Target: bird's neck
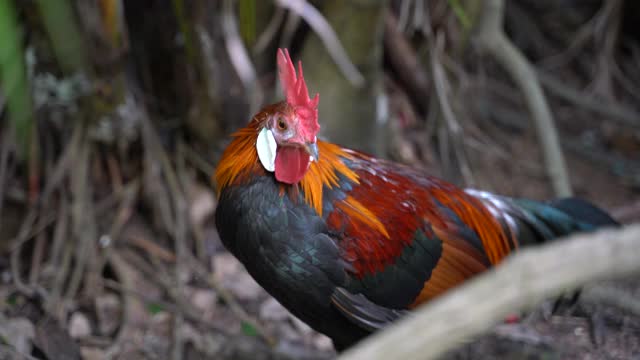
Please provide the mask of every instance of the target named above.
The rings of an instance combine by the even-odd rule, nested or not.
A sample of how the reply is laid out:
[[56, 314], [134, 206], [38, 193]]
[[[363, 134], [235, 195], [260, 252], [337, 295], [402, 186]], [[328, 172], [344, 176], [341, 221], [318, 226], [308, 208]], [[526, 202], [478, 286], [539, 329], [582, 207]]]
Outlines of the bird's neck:
[[[306, 173], [300, 182], [293, 185], [281, 184], [281, 194], [302, 192], [305, 202], [321, 216], [323, 208], [323, 186], [338, 186], [339, 174], [358, 184], [358, 175], [343, 162], [353, 158], [356, 153], [334, 144], [318, 140], [319, 160], [311, 163]], [[224, 152], [216, 169], [215, 176], [218, 192], [221, 193], [225, 187], [242, 184], [252, 176], [270, 176], [259, 162], [255, 145], [260, 126], [253, 122], [246, 127], [238, 131], [232, 135], [233, 139]]]
[[354, 183], [359, 183], [359, 176], [350, 168], [345, 164], [345, 160], [350, 160], [354, 158], [357, 153], [334, 144], [318, 140], [317, 143], [319, 156], [319, 160], [311, 163], [307, 172], [300, 182], [299, 185], [304, 195], [305, 202], [317, 212], [321, 217], [323, 210], [323, 189], [325, 186], [332, 187], [338, 186], [339, 175], [342, 175]]

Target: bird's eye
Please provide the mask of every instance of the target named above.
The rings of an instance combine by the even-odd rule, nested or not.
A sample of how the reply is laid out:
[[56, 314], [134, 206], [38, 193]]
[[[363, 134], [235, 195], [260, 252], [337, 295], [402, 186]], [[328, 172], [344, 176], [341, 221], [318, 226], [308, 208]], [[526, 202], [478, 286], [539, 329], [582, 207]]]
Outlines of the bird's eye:
[[279, 130], [283, 131], [287, 129], [287, 125], [283, 118], [279, 118], [277, 122], [277, 126]]

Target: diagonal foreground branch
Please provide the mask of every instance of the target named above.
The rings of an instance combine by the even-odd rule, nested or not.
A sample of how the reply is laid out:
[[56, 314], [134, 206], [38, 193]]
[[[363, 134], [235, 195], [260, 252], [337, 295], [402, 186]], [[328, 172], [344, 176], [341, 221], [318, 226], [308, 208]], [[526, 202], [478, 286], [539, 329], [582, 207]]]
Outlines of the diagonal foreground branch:
[[564, 241], [558, 241], [542, 247], [526, 249], [514, 255], [492, 271], [482, 275], [421, 308], [416, 312], [385, 330], [370, 337], [341, 356], [341, 360], [410, 359], [434, 359], [493, 326], [510, 313], [530, 307], [546, 299], [591, 282], [640, 272], [640, 223], [617, 230], [607, 229], [595, 233], [574, 235]]
[[486, 0], [478, 26], [476, 38], [480, 48], [492, 56], [510, 75], [521, 90], [534, 121], [543, 152], [548, 172], [556, 195], [562, 197], [571, 195], [571, 187], [563, 155], [558, 138], [557, 132], [550, 109], [536, 74], [532, 66], [525, 57], [507, 37], [503, 29], [505, 0]]

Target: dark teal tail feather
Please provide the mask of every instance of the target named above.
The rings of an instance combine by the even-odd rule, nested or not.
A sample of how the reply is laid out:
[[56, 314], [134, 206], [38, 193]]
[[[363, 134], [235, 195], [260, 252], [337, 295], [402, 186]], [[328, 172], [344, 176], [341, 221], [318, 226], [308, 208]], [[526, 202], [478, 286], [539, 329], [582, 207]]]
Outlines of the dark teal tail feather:
[[[576, 232], [584, 232], [593, 231], [601, 227], [619, 225], [616, 221], [610, 217], [607, 213], [588, 202], [577, 198], [564, 198], [545, 202], [540, 202], [523, 199], [513, 199], [513, 204], [521, 208], [526, 215], [524, 219], [520, 219], [539, 237], [536, 242], [545, 241], [570, 234]], [[525, 243], [527, 239], [522, 239]]]
[[601, 209], [583, 199], [571, 197], [573, 198], [564, 198], [551, 201], [550, 205], [557, 209], [562, 211], [576, 219], [580, 219], [582, 223], [589, 224], [594, 227], [616, 226], [621, 225], [611, 217], [611, 216]]

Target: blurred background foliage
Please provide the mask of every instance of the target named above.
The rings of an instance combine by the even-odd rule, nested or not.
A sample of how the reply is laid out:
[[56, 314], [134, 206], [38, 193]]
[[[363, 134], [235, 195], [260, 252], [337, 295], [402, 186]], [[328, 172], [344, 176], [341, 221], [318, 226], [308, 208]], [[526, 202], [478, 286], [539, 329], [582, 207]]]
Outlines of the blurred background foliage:
[[[207, 276], [217, 272], [209, 257], [222, 252], [211, 219], [215, 206], [214, 184], [208, 182], [230, 132], [246, 124], [260, 107], [280, 99], [274, 62], [277, 47], [289, 48], [295, 61], [301, 58], [311, 93], [320, 93], [320, 120], [323, 135], [335, 142], [420, 167], [462, 185], [474, 186], [507, 194], [541, 198], [553, 196], [524, 97], [507, 72], [481, 50], [476, 38], [483, 0], [275, 0], [0, 0], [0, 116], [2, 128], [0, 150], [0, 269], [7, 274], [8, 294], [19, 294], [36, 303], [40, 314], [67, 328], [71, 314], [84, 307], [91, 314], [98, 295], [113, 292], [128, 300], [126, 288], [136, 285], [132, 269], [146, 268], [159, 292], [151, 300], [177, 305], [175, 321], [196, 322], [198, 316], [183, 307], [185, 286], [214, 287], [226, 304], [236, 304], [233, 295]], [[552, 108], [574, 191], [634, 220], [639, 217], [640, 155], [640, 5], [635, 1], [611, 0], [508, 0], [504, 14], [506, 34], [532, 65]], [[230, 306], [232, 316], [243, 323], [239, 331], [269, 338], [269, 332], [238, 306]], [[113, 342], [129, 325], [122, 319], [117, 331], [103, 336]]]

